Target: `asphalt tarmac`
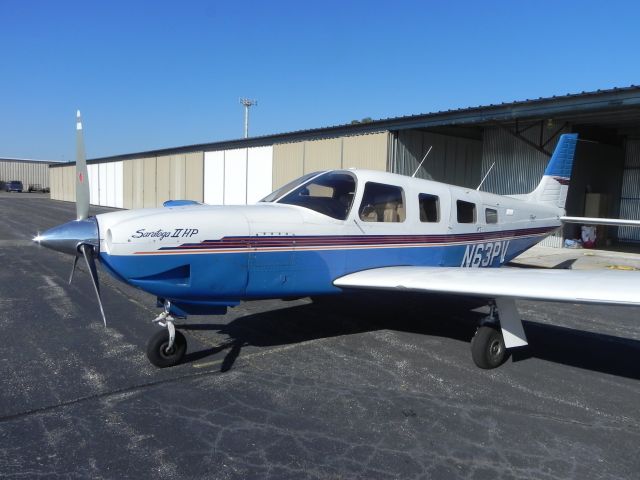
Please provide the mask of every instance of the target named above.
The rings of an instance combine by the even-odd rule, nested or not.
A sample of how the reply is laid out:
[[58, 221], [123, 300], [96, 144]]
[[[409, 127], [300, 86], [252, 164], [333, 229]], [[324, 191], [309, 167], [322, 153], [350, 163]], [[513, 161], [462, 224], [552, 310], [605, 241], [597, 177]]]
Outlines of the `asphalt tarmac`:
[[412, 296], [390, 295], [317, 302], [309, 300], [248, 302], [220, 317], [191, 317], [183, 328], [189, 346], [185, 363], [163, 371], [150, 365], [144, 354], [146, 341], [158, 329], [149, 322], [158, 313], [153, 297], [119, 283], [101, 271], [102, 291], [108, 326], [103, 326], [87, 272], [77, 271], [72, 285], [67, 285], [72, 258], [31, 244], [30, 239], [39, 231], [74, 218], [75, 204], [49, 200], [44, 194], [0, 194], [0, 323], [4, 344], [0, 351], [0, 477], [4, 478], [427, 479], [487, 479], [524, 478], [547, 479], [640, 479], [640, 309], [518, 302], [531, 349], [496, 370], [483, 371], [473, 365], [468, 344], [483, 310], [471, 310], [461, 302], [430, 301]]

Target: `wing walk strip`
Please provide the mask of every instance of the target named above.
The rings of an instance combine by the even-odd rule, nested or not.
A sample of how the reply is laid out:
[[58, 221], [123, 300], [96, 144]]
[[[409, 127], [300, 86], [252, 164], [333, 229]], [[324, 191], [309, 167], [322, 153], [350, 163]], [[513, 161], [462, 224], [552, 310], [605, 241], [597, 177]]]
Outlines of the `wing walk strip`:
[[558, 227], [543, 227], [541, 228], [474, 234], [419, 236], [370, 236], [366, 235], [342, 237], [303, 237], [287, 236], [285, 241], [282, 237], [247, 237], [216, 240], [208, 240], [198, 244], [186, 244], [175, 247], [163, 247], [158, 250], [134, 252], [135, 255], [200, 254], [263, 252], [344, 250], [402, 248], [430, 248], [483, 243], [489, 240], [510, 240], [531, 238], [545, 235]]

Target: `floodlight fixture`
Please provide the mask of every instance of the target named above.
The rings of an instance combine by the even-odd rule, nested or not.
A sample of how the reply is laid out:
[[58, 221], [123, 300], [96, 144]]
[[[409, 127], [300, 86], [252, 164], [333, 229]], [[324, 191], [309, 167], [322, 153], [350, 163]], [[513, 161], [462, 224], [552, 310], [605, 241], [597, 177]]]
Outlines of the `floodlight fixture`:
[[243, 105], [245, 109], [244, 126], [244, 138], [248, 138], [249, 118], [249, 109], [250, 107], [258, 104], [257, 100], [253, 100], [246, 98], [240, 98], [239, 101]]

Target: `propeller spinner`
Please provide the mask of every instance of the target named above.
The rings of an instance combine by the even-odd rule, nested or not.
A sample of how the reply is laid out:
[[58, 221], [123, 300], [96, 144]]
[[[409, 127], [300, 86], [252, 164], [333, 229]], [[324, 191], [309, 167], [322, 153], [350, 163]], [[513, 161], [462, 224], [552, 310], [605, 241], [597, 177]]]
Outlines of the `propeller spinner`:
[[79, 257], [83, 257], [90, 275], [97, 298], [104, 324], [106, 327], [106, 318], [101, 300], [97, 270], [95, 260], [99, 252], [99, 232], [96, 218], [88, 216], [90, 196], [83, 136], [83, 129], [80, 111], [77, 111], [76, 134], [76, 209], [77, 219], [52, 228], [37, 236], [33, 240], [44, 247], [75, 256], [69, 280], [70, 284], [74, 275], [76, 265]]

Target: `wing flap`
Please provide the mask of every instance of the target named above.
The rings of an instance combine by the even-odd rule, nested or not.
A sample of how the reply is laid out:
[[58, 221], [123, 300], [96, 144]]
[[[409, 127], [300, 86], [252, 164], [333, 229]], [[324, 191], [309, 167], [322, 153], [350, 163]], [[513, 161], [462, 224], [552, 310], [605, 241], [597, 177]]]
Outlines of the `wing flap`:
[[435, 267], [403, 266], [401, 267], [385, 267], [357, 272], [335, 279], [334, 285], [343, 288], [399, 290], [467, 295], [488, 298], [505, 297], [575, 303], [583, 303], [640, 306], [640, 272], [607, 270], [569, 270], [523, 269], [506, 267], [500, 268], [474, 269], [454, 267]]

